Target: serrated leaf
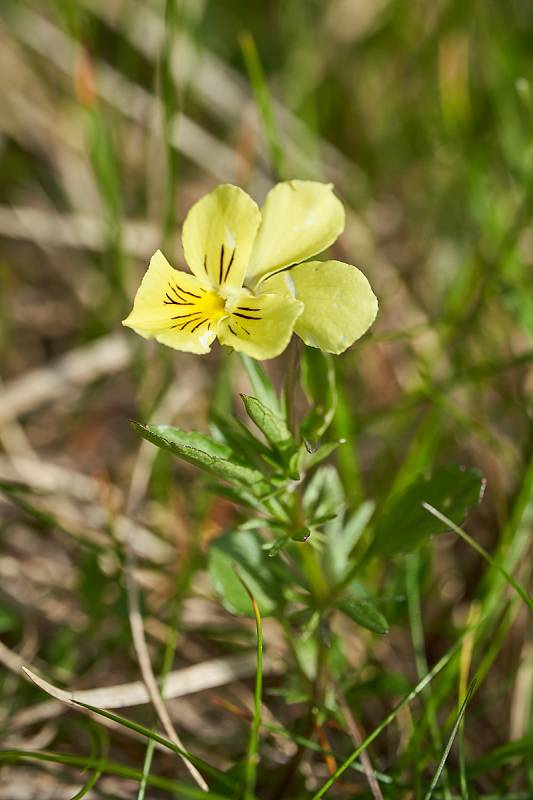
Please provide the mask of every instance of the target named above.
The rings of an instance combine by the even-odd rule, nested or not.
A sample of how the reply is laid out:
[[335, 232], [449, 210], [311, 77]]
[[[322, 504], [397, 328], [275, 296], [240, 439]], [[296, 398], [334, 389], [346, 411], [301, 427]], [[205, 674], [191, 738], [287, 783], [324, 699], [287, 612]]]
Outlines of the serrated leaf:
[[195, 431], [185, 431], [174, 426], [166, 425], [146, 425], [147, 428], [154, 430], [170, 442], [178, 446], [183, 446], [192, 447], [213, 456], [228, 459], [233, 455], [231, 447], [205, 434]]
[[344, 598], [337, 603], [337, 608], [354, 621], [361, 626], [378, 634], [388, 634], [389, 627], [386, 619], [371, 601], [366, 599]]
[[485, 482], [479, 471], [454, 465], [448, 465], [437, 469], [431, 476], [419, 478], [409, 485], [403, 493], [391, 501], [377, 523], [373, 540], [366, 557], [389, 557], [397, 554], [413, 552], [425, 539], [448, 530], [442, 521], [427, 513], [422, 504], [428, 503], [443, 512], [456, 524], [461, 523], [468, 510], [478, 505], [483, 495]]
[[239, 530], [218, 538], [211, 545], [208, 557], [208, 566], [210, 578], [214, 588], [221, 597], [225, 607], [233, 613], [252, 616], [250, 599], [235, 571], [235, 566], [248, 585], [259, 607], [262, 616], [270, 616], [276, 613], [283, 601], [280, 582], [274, 569], [272, 561], [262, 547], [263, 542], [257, 533], [249, 530]]
[[250, 486], [261, 483], [265, 477], [259, 471], [239, 464], [226, 457], [227, 447], [196, 432], [189, 433], [169, 426], [145, 425], [133, 422], [133, 427], [140, 435], [160, 448], [168, 450], [182, 459], [211, 473], [222, 479]]
[[293, 439], [285, 421], [282, 417], [276, 414], [259, 400], [257, 398], [243, 394], [242, 397], [247, 413], [250, 418], [273, 446], [282, 452], [286, 452], [290, 448], [293, 443]]

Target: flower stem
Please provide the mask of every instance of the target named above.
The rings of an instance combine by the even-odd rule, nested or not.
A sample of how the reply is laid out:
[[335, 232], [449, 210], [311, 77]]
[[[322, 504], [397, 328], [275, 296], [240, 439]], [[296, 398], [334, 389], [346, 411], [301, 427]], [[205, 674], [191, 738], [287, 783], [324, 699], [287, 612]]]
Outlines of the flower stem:
[[286, 374], [284, 384], [284, 394], [287, 423], [288, 428], [294, 437], [298, 439], [298, 431], [295, 408], [295, 397], [298, 381], [300, 361], [299, 341], [294, 336], [288, 347], [288, 355], [286, 367]]

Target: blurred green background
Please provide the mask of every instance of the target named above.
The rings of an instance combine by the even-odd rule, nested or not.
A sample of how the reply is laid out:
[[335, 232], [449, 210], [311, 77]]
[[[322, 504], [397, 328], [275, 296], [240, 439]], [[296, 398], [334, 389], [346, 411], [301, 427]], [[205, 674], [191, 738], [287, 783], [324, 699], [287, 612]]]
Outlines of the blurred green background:
[[[340, 396], [332, 432], [349, 440], [339, 452], [339, 469], [353, 509], [368, 496], [379, 502], [416, 471], [452, 461], [478, 467], [489, 480], [484, 502], [468, 524], [470, 533], [526, 585], [530, 572], [529, 541], [532, 518], [533, 146], [533, 4], [527, 0], [292, 0], [246, 3], [241, 0], [39, 0], [2, 0], [0, 11], [0, 474], [5, 495], [0, 505], [0, 672], [2, 746], [88, 753], [92, 739], [73, 716], [23, 716], [44, 698], [19, 676], [17, 657], [38, 665], [52, 680], [89, 688], [138, 678], [120, 575], [132, 499], [144, 532], [134, 537], [141, 565], [146, 625], [154, 663], [158, 665], [169, 624], [178, 631], [177, 667], [251, 648], [252, 630], [221, 610], [203, 571], [206, 544], [234, 520], [231, 504], [212, 501], [195, 472], [139, 447], [128, 419], [175, 420], [181, 427], [204, 428], [212, 405], [229, 409], [246, 377], [217, 347], [205, 358], [167, 351], [120, 328], [148, 259], [158, 246], [177, 267], [183, 264], [178, 228], [192, 202], [219, 182], [237, 182], [261, 202], [272, 181], [294, 177], [331, 181], [348, 209], [346, 229], [331, 253], [363, 268], [380, 300], [379, 320], [366, 337], [336, 362]], [[461, 686], [475, 671], [482, 680], [448, 778], [435, 797], [533, 797], [530, 727], [533, 679], [533, 654], [526, 611], [476, 553], [449, 535], [408, 562], [383, 565], [374, 577], [387, 604], [392, 630], [387, 640], [343, 630], [359, 719], [369, 733], [394, 703], [456, 640], [467, 619], [483, 620], [435, 690], [430, 710], [420, 705], [374, 745], [386, 797], [419, 797], [438, 756], [438, 737], [426, 741], [436, 713], [446, 741]], [[232, 708], [239, 686], [182, 700], [174, 710], [192, 750], [226, 764], [242, 754], [248, 724]], [[19, 764], [0, 769], [0, 798], [67, 797], [73, 771]], [[88, 797], [137, 797], [125, 778], [106, 776]], [[142, 768], [143, 744], [116, 737], [113, 759]], [[353, 772], [331, 797], [371, 796], [361, 775]], [[292, 708], [272, 694], [272, 714], [290, 731]], [[175, 761], [157, 754], [157, 774], [174, 775]], [[277, 763], [277, 756], [266, 752], [264, 770]], [[266, 365], [276, 381], [284, 365]]]

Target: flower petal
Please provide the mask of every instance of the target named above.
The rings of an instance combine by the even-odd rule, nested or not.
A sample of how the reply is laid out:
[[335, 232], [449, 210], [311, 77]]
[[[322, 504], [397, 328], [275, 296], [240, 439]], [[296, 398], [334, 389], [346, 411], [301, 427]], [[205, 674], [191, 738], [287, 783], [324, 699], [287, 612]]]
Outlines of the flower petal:
[[337, 261], [315, 262], [301, 264], [268, 279], [262, 286], [269, 292], [277, 292], [289, 297], [294, 297], [303, 302], [305, 309], [295, 324], [295, 331], [306, 344], [334, 354], [341, 353], [365, 333], [377, 316], [378, 302], [367, 279], [362, 272], [352, 265]]
[[211, 345], [216, 337], [216, 331], [218, 324], [212, 325], [209, 330], [204, 322], [199, 329], [193, 332], [172, 330], [162, 331], [153, 337], [160, 343], [180, 351], [196, 354], [205, 354], [210, 352]]
[[247, 284], [252, 288], [267, 276], [283, 268], [310, 258], [326, 249], [338, 238], [344, 227], [345, 216], [343, 206], [333, 192], [331, 184], [309, 181], [294, 180], [277, 184], [268, 194], [262, 210], [262, 222], [255, 242], [247, 275]]
[[195, 353], [205, 353], [209, 351], [209, 346], [215, 337], [219, 321], [224, 313], [223, 301], [213, 292], [206, 290], [196, 278], [188, 273], [173, 269], [161, 252], [157, 251], [152, 258], [136, 295], [132, 311], [122, 324], [131, 328], [146, 338], [153, 338], [173, 348]]
[[285, 297], [275, 294], [264, 294], [256, 296], [244, 291], [233, 298], [230, 316], [220, 321], [218, 336], [220, 342], [259, 360], [274, 358], [285, 349], [291, 338], [295, 322], [303, 309], [303, 304], [291, 297]]
[[186, 260], [193, 274], [213, 287], [225, 286], [229, 288], [241, 288], [261, 217], [260, 212], [255, 202], [241, 189], [230, 184], [223, 184], [199, 200], [190, 210], [185, 220], [182, 231], [182, 241]]

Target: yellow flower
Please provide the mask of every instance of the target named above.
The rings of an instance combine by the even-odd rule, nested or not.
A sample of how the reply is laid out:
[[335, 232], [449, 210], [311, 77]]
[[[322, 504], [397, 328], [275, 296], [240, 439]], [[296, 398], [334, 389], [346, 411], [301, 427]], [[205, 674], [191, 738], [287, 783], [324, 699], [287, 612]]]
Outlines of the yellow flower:
[[337, 261], [306, 261], [330, 246], [344, 229], [344, 209], [329, 185], [316, 182], [295, 180], [277, 184], [268, 194], [262, 212], [244, 190], [229, 184], [221, 185], [198, 201], [189, 211], [182, 230], [183, 250], [191, 273], [174, 270], [160, 251], [156, 252], [137, 292], [131, 314], [122, 322], [141, 335], [180, 350], [206, 354], [216, 336], [220, 342], [257, 359], [274, 358], [286, 348], [294, 330], [307, 344], [332, 353], [341, 353], [364, 333], [372, 323], [377, 313], [377, 301], [366, 278], [356, 267]]

